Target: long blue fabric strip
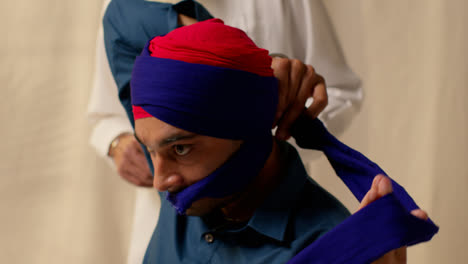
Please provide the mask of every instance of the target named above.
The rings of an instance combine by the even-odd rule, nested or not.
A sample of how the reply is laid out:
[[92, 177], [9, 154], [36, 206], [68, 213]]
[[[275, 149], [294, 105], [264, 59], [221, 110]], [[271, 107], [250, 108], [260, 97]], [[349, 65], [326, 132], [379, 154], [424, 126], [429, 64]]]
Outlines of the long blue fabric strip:
[[[329, 232], [304, 249], [287, 264], [334, 263], [347, 263], [360, 264], [369, 263], [377, 259], [385, 253], [403, 246], [409, 246], [430, 240], [438, 231], [438, 227], [430, 220], [425, 221], [413, 216], [410, 212], [418, 207], [413, 200], [399, 184], [392, 180], [393, 193], [385, 196], [370, 204], [351, 216]], [[298, 145], [303, 148], [320, 150], [325, 154], [337, 174], [360, 202], [371, 187], [374, 177], [378, 174], [386, 174], [381, 168], [361, 154], [342, 143], [327, 131], [319, 119], [311, 120], [303, 116], [295, 124], [292, 129], [292, 134]]]

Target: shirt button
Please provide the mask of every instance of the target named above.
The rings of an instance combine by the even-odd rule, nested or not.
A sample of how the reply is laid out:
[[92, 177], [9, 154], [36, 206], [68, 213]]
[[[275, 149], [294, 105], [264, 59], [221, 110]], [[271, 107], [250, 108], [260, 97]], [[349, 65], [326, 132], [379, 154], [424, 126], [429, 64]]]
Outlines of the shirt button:
[[204, 236], [205, 241], [208, 243], [212, 243], [214, 240], [214, 236], [210, 233], [206, 233]]

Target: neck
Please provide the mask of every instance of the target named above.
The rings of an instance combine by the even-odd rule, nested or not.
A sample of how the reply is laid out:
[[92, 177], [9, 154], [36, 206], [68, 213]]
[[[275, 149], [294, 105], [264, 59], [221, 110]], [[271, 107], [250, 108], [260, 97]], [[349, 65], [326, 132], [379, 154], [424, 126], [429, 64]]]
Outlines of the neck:
[[222, 208], [221, 209], [225, 219], [235, 221], [246, 221], [251, 218], [256, 210], [279, 183], [281, 179], [282, 171], [282, 164], [280, 156], [280, 152], [276, 141], [272, 139], [273, 141], [273, 145], [272, 150], [263, 168], [259, 174], [247, 188], [232, 201]]

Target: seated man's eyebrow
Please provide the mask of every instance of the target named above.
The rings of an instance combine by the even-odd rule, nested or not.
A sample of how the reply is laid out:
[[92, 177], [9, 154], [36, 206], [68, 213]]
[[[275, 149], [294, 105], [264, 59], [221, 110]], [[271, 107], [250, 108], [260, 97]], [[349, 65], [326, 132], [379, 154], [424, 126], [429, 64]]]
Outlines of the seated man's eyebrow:
[[194, 138], [198, 136], [197, 134], [174, 134], [176, 135], [171, 135], [171, 136], [167, 138], [162, 140], [159, 144], [160, 149], [161, 148], [167, 145], [175, 142], [178, 141], [186, 139], [190, 139]]

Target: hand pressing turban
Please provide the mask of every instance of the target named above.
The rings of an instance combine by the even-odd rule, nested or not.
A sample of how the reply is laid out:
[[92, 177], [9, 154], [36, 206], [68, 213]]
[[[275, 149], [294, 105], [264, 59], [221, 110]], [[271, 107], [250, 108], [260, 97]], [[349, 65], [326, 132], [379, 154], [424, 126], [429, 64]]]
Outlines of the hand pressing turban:
[[271, 68], [271, 58], [266, 50], [258, 48], [242, 30], [224, 25], [220, 19], [212, 19], [177, 29], [164, 36], [155, 37], [148, 42], [141, 55], [136, 59], [131, 82], [132, 101], [135, 119], [151, 116], [176, 127], [198, 134], [220, 138], [245, 141], [241, 147], [225, 164], [203, 179], [175, 194], [168, 194], [167, 198], [175, 207], [179, 213], [183, 214], [195, 200], [206, 197], [220, 198], [241, 191], [262, 169], [272, 149], [272, 140], [271, 131], [278, 100], [278, 85]]

